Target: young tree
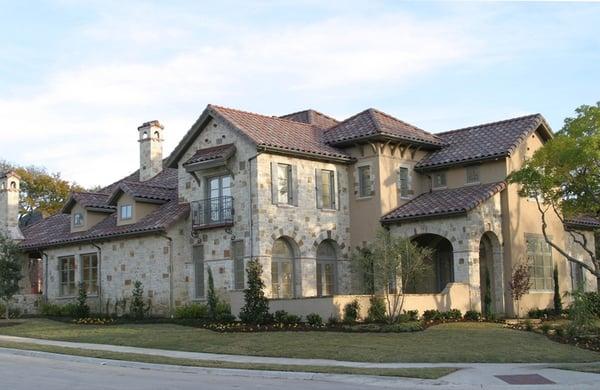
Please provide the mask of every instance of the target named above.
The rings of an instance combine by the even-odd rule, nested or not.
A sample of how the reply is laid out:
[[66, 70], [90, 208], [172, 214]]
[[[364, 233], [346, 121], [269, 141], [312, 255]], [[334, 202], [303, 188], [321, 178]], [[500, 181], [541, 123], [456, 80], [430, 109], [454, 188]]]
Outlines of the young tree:
[[142, 282], [137, 279], [134, 283], [134, 287], [132, 293], [132, 298], [130, 306], [130, 312], [131, 316], [135, 319], [143, 319], [146, 315], [150, 307], [146, 305], [143, 300], [144, 290]]
[[585, 216], [600, 219], [600, 102], [593, 106], [584, 105], [577, 108], [575, 117], [566, 119], [563, 127], [552, 140], [536, 151], [531, 159], [527, 161], [521, 169], [510, 175], [509, 181], [521, 185], [520, 195], [526, 197], [534, 197], [541, 216], [542, 230], [546, 242], [569, 261], [578, 264], [596, 276], [598, 283], [598, 291], [600, 291], [600, 260], [595, 249], [584, 233], [574, 230], [568, 231], [574, 242], [582, 249], [586, 256], [576, 256], [571, 254], [558, 239], [550, 237], [547, 231], [549, 215], [555, 215], [563, 224], [567, 218]]
[[246, 269], [247, 275], [247, 288], [244, 290], [245, 304], [242, 308], [239, 315], [240, 319], [245, 323], [254, 324], [264, 324], [270, 322], [271, 317], [269, 311], [269, 304], [264, 292], [265, 285], [262, 279], [262, 267], [257, 259], [249, 261]]
[[432, 250], [427, 248], [421, 248], [414, 244], [407, 238], [393, 236], [387, 229], [380, 229], [377, 233], [374, 241], [369, 244], [367, 250], [358, 250], [354, 252], [352, 258], [353, 270], [367, 275], [366, 279], [373, 281], [375, 293], [382, 293], [386, 302], [387, 316], [390, 323], [395, 322], [403, 307], [405, 298], [405, 290], [408, 285], [415, 282], [428, 269], [427, 260], [432, 254]]
[[211, 268], [209, 266], [208, 271], [208, 280], [207, 303], [209, 315], [209, 318], [213, 321], [215, 321], [217, 316], [217, 308], [219, 301], [218, 297], [215, 290], [213, 276]]
[[554, 294], [553, 298], [554, 308], [555, 315], [561, 315], [563, 309], [562, 304], [562, 300], [560, 295], [559, 282], [558, 268], [556, 264], [555, 264], [553, 272], [553, 280]]
[[9, 319], [9, 303], [11, 299], [19, 290], [19, 282], [22, 278], [20, 262], [20, 251], [16, 242], [0, 233], [0, 297], [5, 303], [5, 313], [6, 319]]
[[512, 270], [511, 277], [509, 284], [512, 299], [516, 302], [517, 306], [516, 316], [519, 317], [520, 309], [520, 300], [524, 295], [528, 293], [531, 287], [531, 276], [530, 267], [528, 264], [521, 262], [521, 263], [514, 265]]

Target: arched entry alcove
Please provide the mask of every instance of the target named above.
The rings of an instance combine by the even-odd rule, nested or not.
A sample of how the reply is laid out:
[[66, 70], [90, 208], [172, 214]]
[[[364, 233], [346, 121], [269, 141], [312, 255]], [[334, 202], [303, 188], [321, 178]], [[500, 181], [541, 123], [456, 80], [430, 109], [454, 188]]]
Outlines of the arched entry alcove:
[[405, 291], [409, 293], [439, 293], [445, 288], [447, 284], [454, 281], [453, 247], [450, 241], [442, 236], [434, 234], [423, 234], [412, 238], [411, 241], [420, 247], [424, 247], [432, 249], [432, 254], [431, 258], [427, 260], [429, 267], [428, 271], [418, 279], [409, 284]]
[[488, 231], [482, 235], [480, 240], [479, 251], [480, 291], [482, 312], [486, 313], [487, 306], [486, 299], [488, 293], [490, 297], [489, 310], [492, 313], [503, 312], [502, 273], [502, 259], [500, 243], [498, 238], [495, 233]]

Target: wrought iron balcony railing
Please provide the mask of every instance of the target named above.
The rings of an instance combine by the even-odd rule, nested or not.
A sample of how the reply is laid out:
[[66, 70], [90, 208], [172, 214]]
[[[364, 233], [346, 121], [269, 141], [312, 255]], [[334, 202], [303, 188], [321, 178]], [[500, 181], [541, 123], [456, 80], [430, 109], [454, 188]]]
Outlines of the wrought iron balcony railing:
[[233, 225], [233, 217], [234, 213], [233, 204], [233, 197], [229, 196], [222, 196], [191, 202], [192, 222], [193, 228], [197, 229], [208, 228], [218, 226], [228, 226]]

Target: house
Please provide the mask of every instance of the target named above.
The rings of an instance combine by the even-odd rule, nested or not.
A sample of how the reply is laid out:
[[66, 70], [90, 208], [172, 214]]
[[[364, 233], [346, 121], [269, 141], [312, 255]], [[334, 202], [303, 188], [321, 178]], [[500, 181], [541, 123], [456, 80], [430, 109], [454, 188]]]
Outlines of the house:
[[[569, 263], [544, 242], [535, 200], [518, 197], [516, 185], [506, 184], [507, 175], [522, 166], [523, 162], [554, 135], [543, 117], [538, 114], [433, 134], [372, 108], [340, 121], [310, 109], [277, 118], [209, 104], [169, 157], [163, 160], [162, 146], [165, 130], [157, 120], [139, 126], [140, 166], [136, 172], [95, 193], [72, 193], [61, 213], [23, 228], [20, 244], [24, 252], [23, 292], [17, 300], [29, 311], [34, 311], [40, 298], [57, 304], [73, 301], [79, 283], [84, 283], [94, 309], [111, 312], [116, 302], [130, 296], [135, 280], [141, 281], [155, 314], [169, 315], [177, 306], [205, 299], [208, 268], [212, 271], [216, 286], [238, 314], [245, 285], [245, 264], [251, 257], [263, 263], [263, 277], [273, 310], [284, 309], [302, 315], [315, 311], [326, 317], [339, 314], [344, 304], [352, 299], [367, 300], [360, 292], [361, 276], [351, 271], [350, 256], [353, 248], [365, 246], [381, 226], [435, 250], [429, 273], [408, 289], [405, 309], [482, 310], [482, 297], [489, 288], [494, 312], [511, 314], [515, 309], [508, 286], [513, 265], [526, 260], [532, 265], [532, 290], [520, 303], [521, 310], [552, 305], [552, 269], [558, 267], [561, 291], [569, 291], [581, 285], [595, 290], [596, 277]], [[550, 220], [549, 233], [573, 253], [583, 252], [568, 233], [575, 228], [593, 242], [593, 229], [600, 228], [600, 222], [586, 217], [562, 222], [556, 218]], [[3, 177], [1, 218], [16, 232], [15, 186], [19, 185], [16, 175]]]

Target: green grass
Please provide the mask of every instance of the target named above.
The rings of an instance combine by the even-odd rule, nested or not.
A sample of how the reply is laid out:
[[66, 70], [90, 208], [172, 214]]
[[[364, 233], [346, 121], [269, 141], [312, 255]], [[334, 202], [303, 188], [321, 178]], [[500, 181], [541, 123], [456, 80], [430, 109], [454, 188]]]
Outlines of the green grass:
[[108, 344], [187, 351], [247, 355], [301, 358], [314, 358], [371, 362], [519, 362], [576, 363], [600, 361], [600, 354], [568, 345], [554, 342], [541, 334], [505, 329], [499, 324], [487, 323], [451, 323], [431, 327], [422, 332], [400, 333], [283, 332], [245, 333], [218, 333], [207, 330], [171, 324], [136, 324], [105, 326], [77, 325], [41, 319], [12, 321], [17, 325], [0, 324], [0, 334], [56, 340]]
[[268, 371], [299, 372], [380, 376], [403, 377], [423, 379], [437, 379], [459, 370], [456, 368], [443, 367], [423, 368], [373, 368], [326, 366], [294, 365], [243, 363], [203, 360], [199, 360], [154, 356], [140, 354], [103, 351], [41, 345], [26, 343], [4, 342], [0, 340], [0, 348], [10, 348], [15, 349], [46, 352], [103, 359], [130, 361], [147, 363], [210, 368], [255, 370]]
[[600, 374], [600, 365], [594, 364], [581, 364], [579, 365], [560, 365], [552, 367], [550, 368], [555, 368], [557, 369], [574, 371], [591, 373]]

